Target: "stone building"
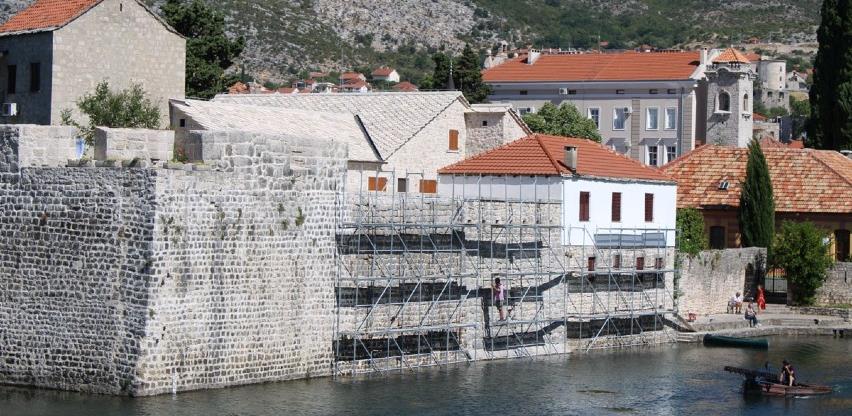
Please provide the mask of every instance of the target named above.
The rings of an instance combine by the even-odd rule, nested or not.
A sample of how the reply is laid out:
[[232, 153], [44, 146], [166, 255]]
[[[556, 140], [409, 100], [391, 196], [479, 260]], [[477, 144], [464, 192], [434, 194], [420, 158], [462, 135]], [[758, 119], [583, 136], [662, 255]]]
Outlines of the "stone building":
[[298, 94], [294, 95], [264, 94], [219, 95], [210, 103], [272, 107], [355, 115], [383, 163], [382, 169], [368, 168], [360, 172], [350, 171], [350, 177], [358, 173], [360, 186], [370, 191], [435, 193], [437, 189], [437, 170], [471, 155], [529, 134], [528, 128], [512, 110], [504, 106], [482, 106], [469, 104], [459, 91], [447, 92], [372, 93], [354, 94]]
[[[807, 149], [799, 149], [769, 141], [775, 145], [764, 145], [762, 149], [766, 159], [772, 184], [776, 215], [776, 227], [786, 220], [811, 222], [832, 233], [834, 256], [839, 260], [847, 259], [852, 253], [850, 246], [850, 231], [852, 227], [852, 160], [835, 151]], [[742, 184], [745, 180], [748, 149], [713, 145], [706, 145], [663, 167], [662, 171], [678, 181], [678, 207], [690, 207], [699, 209], [703, 215], [711, 247], [716, 249], [741, 247], [737, 213]]]
[[774, 59], [761, 59], [758, 63], [758, 77], [760, 88], [755, 93], [755, 99], [759, 100], [765, 107], [770, 108], [780, 107], [789, 111], [789, 94], [786, 79], [787, 74], [786, 69], [786, 61]]
[[746, 147], [753, 137], [753, 82], [755, 75], [750, 69], [748, 59], [735, 49], [729, 48], [714, 59], [712, 64], [706, 68], [705, 75], [707, 82], [706, 142], [711, 143], [739, 147]]
[[69, 108], [77, 119], [81, 117], [75, 103], [84, 94], [92, 92], [98, 83], [105, 80], [114, 88], [125, 88], [134, 83], [140, 83], [160, 109], [163, 127], [168, 123], [168, 98], [183, 98], [185, 91], [185, 39], [166, 24], [140, 0], [37, 0], [28, 8], [15, 15], [0, 27], [0, 95], [7, 111], [0, 118], [0, 122], [28, 124], [60, 124], [62, 111]]
[[[716, 127], [707, 124], [715, 111], [713, 105], [715, 97], [708, 94], [708, 89], [720, 90], [712, 83], [727, 80], [717, 77], [708, 79], [707, 70], [714, 72], [715, 58], [735, 53], [732, 49], [725, 50], [583, 53], [544, 52], [531, 49], [516, 57], [507, 59], [483, 71], [483, 80], [493, 88], [490, 101], [510, 104], [522, 114], [535, 111], [548, 102], [558, 105], [564, 102], [573, 103], [581, 113], [594, 120], [607, 146], [651, 166], [661, 166], [707, 142], [708, 131]], [[750, 131], [749, 119], [729, 119], [725, 127], [738, 131]], [[748, 60], [738, 53], [747, 68]], [[737, 88], [745, 92], [746, 86], [742, 85]]]

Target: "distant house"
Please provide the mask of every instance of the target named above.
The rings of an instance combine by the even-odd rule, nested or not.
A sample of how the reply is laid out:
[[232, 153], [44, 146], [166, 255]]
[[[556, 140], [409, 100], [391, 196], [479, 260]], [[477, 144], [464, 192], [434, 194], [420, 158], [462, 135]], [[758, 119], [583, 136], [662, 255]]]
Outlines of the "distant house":
[[315, 87], [318, 82], [314, 79], [308, 79], [306, 80], [297, 80], [292, 82], [291, 85], [292, 88], [296, 88], [300, 90], [312, 91]]
[[374, 70], [371, 75], [374, 81], [384, 81], [394, 83], [400, 82], [400, 76], [396, 70], [392, 68], [386, 66], [382, 66]]
[[[801, 221], [810, 221], [832, 233], [836, 259], [845, 259], [850, 257], [850, 231], [852, 227], [852, 160], [835, 151], [801, 149], [775, 142], [762, 147], [769, 169], [776, 210], [776, 227], [784, 220]], [[710, 145], [705, 145], [665, 166], [661, 170], [678, 181], [678, 206], [696, 208], [702, 212], [711, 246], [716, 249], [740, 247], [741, 243], [737, 214], [742, 183], [744, 179], [749, 149]]]
[[309, 92], [318, 93], [328, 93], [337, 92], [338, 88], [336, 84], [329, 82], [317, 82], [313, 87], [313, 89]]
[[419, 88], [414, 84], [408, 81], [402, 81], [393, 86], [393, 90], [395, 91], [404, 92], [414, 92], [419, 91]]
[[809, 90], [809, 86], [807, 83], [807, 74], [797, 71], [792, 71], [787, 74], [787, 78], [786, 87], [789, 92], [800, 92], [807, 93]]
[[628, 239], [640, 246], [674, 247], [674, 238], [677, 185], [672, 178], [595, 142], [584, 139], [533, 134], [529, 136], [439, 169], [439, 193], [443, 196], [468, 197], [496, 201], [522, 201], [561, 202], [562, 212], [563, 244], [573, 246], [595, 245], [604, 246], [611, 242], [613, 234], [623, 239], [618, 244], [625, 245]]
[[309, 78], [315, 79], [328, 77], [330, 75], [326, 72], [314, 71], [310, 71], [312, 72], [309, 72]]
[[361, 81], [366, 81], [366, 77], [362, 73], [356, 72], [345, 72], [339, 75], [339, 79], [341, 84], [346, 84], [353, 83]]
[[140, 0], [37, 0], [31, 5], [0, 26], [0, 92], [5, 111], [0, 116], [1, 123], [60, 124], [62, 110], [71, 109], [74, 117], [81, 117], [75, 102], [83, 95], [92, 91], [99, 82], [108, 80], [112, 88], [126, 88], [132, 83], [139, 83], [159, 107], [164, 126], [168, 119], [168, 100], [185, 96], [185, 39], [165, 23]]
[[[286, 87], [281, 87], [274, 91], [274, 92], [282, 94], [296, 94], [301, 92], [302, 91], [298, 88]], [[310, 92], [310, 90], [305, 90], [305, 92]]]
[[752, 117], [753, 119], [753, 138], [759, 139], [768, 138], [776, 141], [780, 140], [780, 124], [777, 119], [770, 120], [764, 115], [757, 113], [753, 113]]
[[368, 83], [358, 80], [360, 81], [355, 81], [350, 83], [346, 83], [340, 86], [340, 90], [343, 92], [354, 93], [365, 93], [370, 91], [370, 86]]
[[[530, 134], [529, 129], [512, 110], [471, 106], [459, 91], [448, 92], [417, 92], [403, 93], [395, 92], [348, 94], [295, 94], [217, 95], [209, 105], [220, 105], [239, 114], [239, 106], [258, 106], [348, 115], [356, 117], [373, 146], [383, 167], [365, 166], [359, 173], [352, 169], [349, 174], [358, 176], [364, 191], [389, 192], [409, 192], [436, 193], [438, 168], [454, 163], [463, 158]], [[251, 120], [251, 115], [244, 115], [242, 119]], [[173, 125], [180, 125], [179, 120], [173, 120]], [[256, 110], [246, 110], [248, 114]]]

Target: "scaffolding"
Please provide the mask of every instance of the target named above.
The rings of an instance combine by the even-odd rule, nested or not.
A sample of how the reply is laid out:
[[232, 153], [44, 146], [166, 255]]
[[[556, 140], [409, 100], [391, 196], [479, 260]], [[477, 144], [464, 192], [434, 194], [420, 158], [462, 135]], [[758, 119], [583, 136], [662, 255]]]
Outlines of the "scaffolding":
[[[334, 375], [394, 371], [496, 358], [525, 357], [633, 345], [644, 345], [676, 341], [669, 318], [677, 313], [673, 229], [622, 228], [598, 228], [564, 223], [561, 193], [555, 199], [550, 189], [535, 176], [514, 195], [515, 179], [505, 178], [502, 195], [495, 195], [493, 178], [468, 177], [463, 185], [443, 184], [438, 194], [402, 193], [402, 177], [408, 183], [422, 174], [374, 171], [358, 173], [358, 191], [341, 197], [346, 201], [337, 225], [337, 271], [335, 292]], [[504, 284], [506, 320], [498, 320], [492, 288], [496, 277]], [[582, 244], [566, 244], [579, 238]]]

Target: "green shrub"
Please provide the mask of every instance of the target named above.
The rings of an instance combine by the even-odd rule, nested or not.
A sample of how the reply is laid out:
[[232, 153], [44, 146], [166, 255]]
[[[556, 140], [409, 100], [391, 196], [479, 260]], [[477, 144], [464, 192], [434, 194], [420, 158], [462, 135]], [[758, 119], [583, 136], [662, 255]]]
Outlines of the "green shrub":
[[705, 232], [705, 226], [702, 214], [696, 208], [682, 208], [677, 210], [677, 223], [676, 246], [679, 251], [693, 256], [709, 247], [707, 236]]
[[784, 221], [776, 238], [772, 253], [773, 266], [781, 268], [786, 272], [788, 283], [788, 290], [792, 295], [794, 303], [800, 305], [809, 305], [813, 303], [816, 290], [822, 285], [826, 277], [828, 268], [832, 265], [833, 261], [830, 254], [829, 235], [827, 231], [817, 228], [813, 223]]

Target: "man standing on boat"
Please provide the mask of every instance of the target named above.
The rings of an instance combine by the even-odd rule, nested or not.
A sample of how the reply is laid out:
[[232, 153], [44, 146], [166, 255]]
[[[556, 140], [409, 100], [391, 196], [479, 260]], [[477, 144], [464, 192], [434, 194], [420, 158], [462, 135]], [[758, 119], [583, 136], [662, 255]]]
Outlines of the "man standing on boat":
[[787, 360], [782, 360], [782, 368], [779, 380], [780, 384], [785, 384], [789, 386], [793, 386], [795, 379], [795, 371], [792, 366]]

